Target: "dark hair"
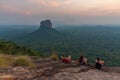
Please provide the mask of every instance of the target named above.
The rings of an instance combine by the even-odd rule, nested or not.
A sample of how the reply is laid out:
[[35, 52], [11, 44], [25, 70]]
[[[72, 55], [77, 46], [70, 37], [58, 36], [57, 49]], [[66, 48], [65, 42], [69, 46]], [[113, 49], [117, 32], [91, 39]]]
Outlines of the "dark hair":
[[80, 56], [79, 61], [79, 62], [83, 62], [83, 56]]
[[65, 57], [65, 55], [61, 55], [64, 57]]
[[98, 56], [96, 60], [97, 60], [98, 63], [100, 60], [100, 58]]

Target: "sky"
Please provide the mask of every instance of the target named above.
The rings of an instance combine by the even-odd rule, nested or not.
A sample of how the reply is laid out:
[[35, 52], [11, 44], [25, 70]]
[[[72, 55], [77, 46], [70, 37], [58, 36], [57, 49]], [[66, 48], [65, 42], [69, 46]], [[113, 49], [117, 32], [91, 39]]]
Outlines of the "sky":
[[54, 25], [72, 25], [89, 24], [120, 24], [120, 0], [0, 0], [0, 24], [5, 25], [3, 24], [12, 25], [17, 25], [15, 24], [22, 25], [38, 25], [42, 20], [49, 19], [53, 22]]

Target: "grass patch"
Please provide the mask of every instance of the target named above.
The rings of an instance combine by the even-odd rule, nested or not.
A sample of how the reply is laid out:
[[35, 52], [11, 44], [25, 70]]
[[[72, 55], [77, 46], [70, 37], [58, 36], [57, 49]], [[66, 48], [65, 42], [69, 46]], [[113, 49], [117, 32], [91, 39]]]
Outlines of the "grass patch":
[[7, 62], [8, 61], [0, 56], [0, 68], [4, 68], [8, 66]]
[[55, 53], [53, 53], [48, 57], [53, 60], [58, 60], [59, 59], [57, 54]]
[[13, 66], [28, 66], [33, 67], [34, 65], [34, 64], [31, 59], [27, 56], [18, 56], [13, 63]]

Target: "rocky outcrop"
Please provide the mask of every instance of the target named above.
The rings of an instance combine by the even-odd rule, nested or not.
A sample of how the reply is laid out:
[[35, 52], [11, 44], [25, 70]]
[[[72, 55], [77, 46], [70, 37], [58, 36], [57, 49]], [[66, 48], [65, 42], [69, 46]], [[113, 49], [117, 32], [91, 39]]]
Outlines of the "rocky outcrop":
[[52, 28], [52, 24], [51, 20], [43, 20], [45, 21], [41, 21], [40, 24], [40, 28]]
[[91, 66], [85, 65], [87, 66], [81, 66], [73, 63], [69, 64], [66, 64], [59, 61], [54, 61], [49, 59], [43, 58], [45, 59], [36, 59], [32, 60], [36, 63], [36, 66], [32, 67], [17, 67], [2, 69], [0, 69], [0, 80], [120, 80], [120, 69], [118, 66], [117, 68], [103, 67], [103, 69], [102, 70], [98, 70]]
[[[26, 41], [28, 42], [27, 40], [29, 39], [30, 40], [34, 43], [34, 42], [38, 42], [41, 43], [41, 42], [39, 42], [40, 40], [44, 40], [44, 41], [46, 40], [47, 41], [47, 40], [51, 40], [52, 41], [52, 40], [59, 40], [64, 38], [64, 35], [67, 35], [57, 30], [55, 28], [52, 27], [52, 23], [51, 20], [44, 20], [44, 21], [41, 21], [40, 26], [38, 29], [28, 35], [27, 37], [28, 37], [27, 40], [24, 40], [26, 44]], [[35, 41], [33, 41], [34, 39]], [[30, 39], [29, 38], [30, 38]]]

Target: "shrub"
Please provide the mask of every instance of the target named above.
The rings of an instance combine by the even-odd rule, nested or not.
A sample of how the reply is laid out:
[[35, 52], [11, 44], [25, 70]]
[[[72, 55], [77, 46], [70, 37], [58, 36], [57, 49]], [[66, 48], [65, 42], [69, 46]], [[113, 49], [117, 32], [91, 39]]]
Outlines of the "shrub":
[[7, 66], [7, 62], [4, 58], [0, 57], [0, 68], [8, 67]]
[[31, 59], [27, 56], [18, 56], [15, 61], [14, 60], [13, 66], [29, 66], [33, 67], [34, 65]]
[[54, 53], [53, 52], [51, 56], [50, 54], [50, 59], [54, 60], [58, 60], [58, 55]]

